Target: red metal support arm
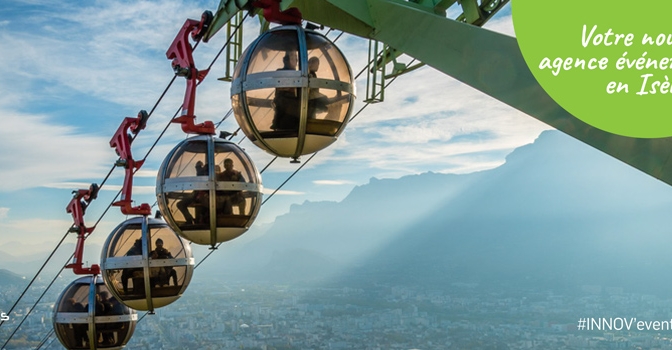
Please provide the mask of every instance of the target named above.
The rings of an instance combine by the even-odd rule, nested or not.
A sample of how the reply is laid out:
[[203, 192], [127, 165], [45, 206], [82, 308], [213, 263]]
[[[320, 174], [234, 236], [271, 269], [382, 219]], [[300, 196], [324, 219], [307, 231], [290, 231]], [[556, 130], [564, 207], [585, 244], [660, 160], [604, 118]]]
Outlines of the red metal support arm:
[[86, 236], [93, 231], [96, 227], [86, 228], [84, 221], [85, 209], [91, 201], [97, 197], [98, 187], [96, 184], [92, 184], [89, 189], [81, 189], [77, 191], [73, 191], [74, 195], [66, 208], [66, 212], [72, 214], [74, 223], [69, 232], [75, 232], [78, 234], [73, 263], [66, 265], [66, 268], [72, 268], [75, 274], [80, 275], [100, 274], [100, 266], [95, 264], [88, 268], [83, 267], [83, 253]]
[[135, 161], [132, 156], [131, 149], [131, 140], [128, 132], [129, 128], [134, 135], [145, 127], [148, 116], [147, 112], [143, 110], [139, 112], [136, 118], [129, 117], [125, 118], [110, 142], [110, 146], [115, 149], [118, 156], [120, 157], [116, 165], [125, 167], [125, 177], [121, 194], [121, 200], [114, 203], [112, 205], [121, 207], [121, 212], [126, 215], [151, 215], [151, 208], [149, 204], [144, 203], [136, 207], [132, 207], [132, 189], [134, 172], [141, 167], [145, 160]]
[[257, 0], [249, 2], [251, 6], [263, 9], [263, 16], [267, 21], [284, 25], [294, 24], [296, 25], [300, 25], [302, 21], [302, 15], [299, 9], [295, 8], [289, 8], [284, 11], [280, 11], [280, 4], [281, 0]]
[[190, 35], [195, 41], [199, 41], [208, 28], [212, 20], [213, 14], [209, 11], [205, 11], [200, 21], [187, 19], [183, 26], [166, 53], [166, 57], [172, 60], [172, 66], [176, 75], [185, 77], [187, 81], [185, 95], [181, 115], [171, 121], [182, 125], [182, 129], [185, 133], [208, 134], [215, 134], [215, 129], [214, 124], [210, 121], [206, 121], [200, 124], [193, 124], [196, 117], [194, 113], [196, 94], [196, 87], [205, 77], [208, 73], [209, 69], [200, 71], [196, 69], [192, 53], [193, 49], [189, 41]]

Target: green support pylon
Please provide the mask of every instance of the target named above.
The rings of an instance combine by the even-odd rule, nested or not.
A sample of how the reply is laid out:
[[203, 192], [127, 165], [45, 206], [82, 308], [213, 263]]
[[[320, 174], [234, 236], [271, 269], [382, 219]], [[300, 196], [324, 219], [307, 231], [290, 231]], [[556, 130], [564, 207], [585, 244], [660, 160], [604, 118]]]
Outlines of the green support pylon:
[[[243, 28], [242, 24], [243, 18], [243, 12], [239, 10], [227, 23], [227, 38], [231, 37], [230, 41], [226, 48], [226, 65], [225, 76], [219, 79], [220, 80], [231, 82], [233, 74], [236, 64], [237, 64], [242, 53], [243, 35]], [[235, 34], [232, 38], [231, 35], [235, 30]]]
[[370, 103], [384, 102], [385, 78], [385, 68], [387, 64], [387, 56], [385, 53], [385, 44], [375, 40], [369, 40], [369, 48], [368, 57], [369, 67], [367, 70], [367, 79], [366, 98], [363, 102]]

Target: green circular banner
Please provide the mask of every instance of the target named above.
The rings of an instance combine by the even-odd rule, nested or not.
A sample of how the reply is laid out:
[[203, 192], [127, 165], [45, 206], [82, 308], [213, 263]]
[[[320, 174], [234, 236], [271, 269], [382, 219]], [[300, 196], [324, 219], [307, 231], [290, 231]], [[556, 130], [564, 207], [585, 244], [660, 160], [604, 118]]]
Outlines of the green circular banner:
[[572, 1], [558, 2], [531, 0], [512, 0], [512, 13], [515, 32], [523, 56], [532, 73], [543, 88], [557, 103], [577, 118], [593, 126], [611, 133], [632, 137], [653, 138], [672, 136], [672, 30], [668, 17], [672, 10], [672, 1], [657, 2], [653, 5], [635, 2], [624, 2]]

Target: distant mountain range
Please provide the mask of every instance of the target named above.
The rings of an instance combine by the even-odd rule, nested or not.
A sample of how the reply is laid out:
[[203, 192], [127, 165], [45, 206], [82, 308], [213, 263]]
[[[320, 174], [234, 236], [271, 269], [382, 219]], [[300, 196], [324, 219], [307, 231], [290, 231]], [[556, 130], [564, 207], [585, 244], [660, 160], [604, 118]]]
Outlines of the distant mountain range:
[[21, 276], [5, 269], [0, 269], [0, 287], [5, 287], [9, 285], [21, 285], [25, 284], [24, 278]]
[[518, 148], [507, 157], [505, 164], [492, 170], [462, 175], [428, 173], [395, 179], [371, 179], [368, 184], [356, 187], [342, 202], [306, 202], [292, 207], [288, 214], [278, 217], [273, 225], [254, 239], [240, 238], [221, 247], [223, 251], [210, 257], [196, 274], [204, 273], [225, 278], [247, 278], [282, 281], [311, 280], [352, 282], [358, 279], [382, 283], [415, 284], [439, 287], [454, 283], [473, 283], [496, 286], [511, 285], [535, 288], [573, 288], [587, 284], [622, 287], [626, 290], [667, 293], [672, 291], [672, 285], [665, 276], [672, 263], [668, 247], [672, 246], [672, 188], [557, 131], [543, 132], [534, 143]]
[[[428, 173], [395, 179], [371, 179], [368, 184], [356, 187], [342, 202], [307, 202], [294, 206], [271, 224], [256, 226], [240, 238], [226, 243], [194, 272], [199, 278], [250, 279], [283, 283], [304, 282], [348, 284], [360, 282], [418, 285], [437, 288], [462, 283], [499, 288], [506, 286], [547, 289], [580, 287], [585, 284], [620, 287], [630, 291], [670, 294], [672, 285], [667, 276], [672, 264], [672, 214], [672, 187], [634, 169], [557, 131], [546, 131], [532, 144], [518, 148], [507, 157], [506, 163], [495, 169], [464, 175]], [[40, 266], [45, 256], [41, 256], [33, 262], [26, 258], [23, 267]], [[197, 263], [209, 251], [205, 248], [195, 247]], [[98, 253], [101, 247], [86, 247]], [[69, 255], [74, 250], [62, 248]]]
[[[0, 247], [0, 269], [6, 269], [15, 273], [31, 277], [40, 269], [55, 246], [33, 246], [18, 242], [14, 242]], [[45, 268], [43, 272], [53, 278], [54, 274], [59, 271], [61, 267], [70, 262], [70, 258], [75, 250], [75, 244], [71, 243], [65, 243], [58, 249]], [[98, 263], [100, 257], [101, 245], [87, 243], [84, 253], [85, 266], [90, 266], [91, 263]], [[17, 256], [9, 252], [26, 250], [27, 246], [35, 248], [34, 253]], [[14, 251], [11, 245], [23, 245], [26, 247], [17, 247]], [[43, 248], [49, 250], [43, 250], [38, 248]]]

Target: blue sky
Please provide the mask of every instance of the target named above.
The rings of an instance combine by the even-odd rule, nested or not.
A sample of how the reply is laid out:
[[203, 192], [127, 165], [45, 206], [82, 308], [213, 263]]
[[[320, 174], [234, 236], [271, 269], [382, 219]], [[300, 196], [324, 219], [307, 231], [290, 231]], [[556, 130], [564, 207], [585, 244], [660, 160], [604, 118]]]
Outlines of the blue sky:
[[[71, 197], [71, 191], [102, 180], [118, 157], [108, 143], [124, 117], [135, 116], [140, 109], [150, 110], [174, 74], [164, 54], [187, 17], [197, 19], [205, 9], [216, 10], [218, 1], [95, 1], [89, 2], [30, 0], [22, 1], [4, 0], [0, 12], [0, 109], [4, 125], [0, 132], [0, 226], [0, 248], [10, 242], [22, 242], [13, 253], [38, 249], [29, 245], [43, 243], [52, 248], [73, 222], [64, 210]], [[430, 68], [426, 67], [397, 79], [387, 91], [385, 102], [370, 106], [348, 126], [337, 142], [319, 154], [261, 210], [257, 223], [268, 223], [295, 203], [324, 200], [342, 200], [354, 186], [367, 183], [370, 178], [393, 178], [425, 172], [466, 173], [488, 169], [503, 164], [505, 156], [518, 146], [532, 142], [547, 126]], [[220, 58], [198, 90], [196, 112], [199, 121], [220, 121], [230, 108], [229, 84], [215, 80], [224, 74], [224, 60]], [[141, 159], [182, 102], [185, 79], [178, 78], [133, 145], [134, 159]], [[153, 204], [156, 170], [169, 150], [185, 136], [177, 125], [172, 125], [151, 154], [135, 180], [134, 200]], [[354, 72], [360, 71], [366, 63], [368, 41], [344, 34], [336, 43], [346, 55]], [[86, 215], [87, 223], [93, 224], [119, 189], [123, 179], [123, 169], [117, 168]], [[279, 158], [263, 175], [266, 194], [276, 189], [297, 166]], [[198, 68], [206, 68], [226, 40], [224, 33], [220, 33], [208, 43], [199, 45], [194, 57]], [[90, 239], [101, 243], [113, 228], [126, 218], [115, 207], [104, 218]], [[487, 25], [490, 29], [514, 35], [508, 9]], [[261, 170], [272, 158], [245, 140], [241, 143]], [[244, 46], [258, 35], [257, 18], [246, 21]], [[362, 106], [365, 78], [357, 81], [358, 100], [355, 111]], [[234, 118], [228, 118], [219, 129], [232, 131], [237, 128]], [[333, 40], [338, 32], [328, 35]]]

